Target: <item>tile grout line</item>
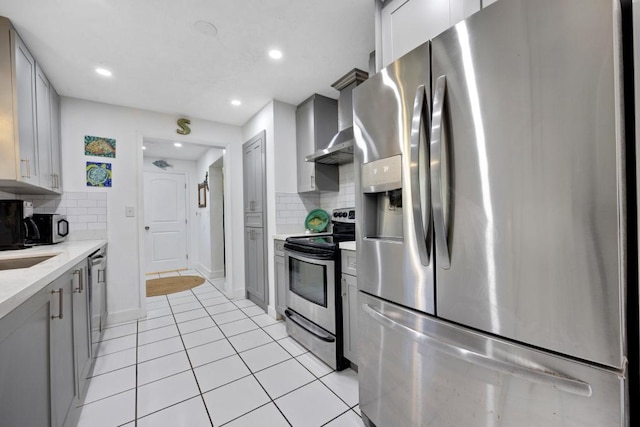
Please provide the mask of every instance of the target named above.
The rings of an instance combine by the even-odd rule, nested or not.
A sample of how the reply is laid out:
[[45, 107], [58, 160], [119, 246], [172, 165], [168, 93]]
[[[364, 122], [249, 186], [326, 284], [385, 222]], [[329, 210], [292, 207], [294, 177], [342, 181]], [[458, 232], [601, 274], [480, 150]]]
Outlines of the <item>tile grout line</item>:
[[[300, 389], [314, 382], [318, 381], [347, 406], [347, 410], [326, 422], [329, 423], [342, 416], [351, 410], [361, 418], [354, 409], [358, 404], [351, 406], [345, 401], [332, 389], [321, 380], [336, 371], [332, 370], [324, 375], [317, 375], [296, 358], [308, 353], [308, 350], [295, 356], [298, 351], [289, 351], [280, 341], [291, 336], [281, 336], [278, 340], [265, 329], [278, 324], [285, 324], [277, 320], [273, 323], [263, 325], [256, 322], [253, 318], [264, 314], [268, 316], [267, 312], [250, 315], [243, 310], [252, 309], [255, 305], [252, 301], [250, 305], [242, 307], [233, 300], [229, 298], [205, 277], [206, 284], [213, 289], [209, 292], [201, 292], [197, 293], [190, 289], [190, 295], [185, 295], [176, 299], [185, 298], [191, 301], [174, 304], [169, 297], [165, 296], [166, 307], [157, 308], [160, 310], [168, 308], [169, 314], [146, 320], [158, 319], [164, 317], [172, 316], [173, 324], [178, 331], [178, 336], [169, 337], [143, 344], [143, 346], [179, 337], [184, 351], [189, 362], [190, 369], [152, 381], [148, 384], [181, 374], [191, 370], [211, 425], [213, 425], [211, 414], [204, 400], [204, 393], [200, 385], [188, 350], [209, 344], [224, 339], [233, 348], [234, 354], [203, 364], [197, 367], [205, 366], [237, 355], [249, 372], [248, 374], [206, 391], [207, 393], [251, 376], [256, 380], [268, 398], [268, 402], [258, 406], [224, 423], [225, 425], [233, 421], [272, 403], [290, 426], [291, 424], [275, 401]], [[261, 331], [270, 338], [270, 342], [241, 350], [243, 353], [275, 342], [290, 357], [254, 372], [240, 354], [237, 347], [230, 341], [232, 337], [252, 332], [253, 331]], [[275, 398], [271, 397], [256, 375], [266, 370], [289, 361], [293, 359], [311, 375], [311, 380]], [[223, 338], [194, 346], [187, 349], [183, 336], [212, 328], [208, 326], [186, 332], [183, 332], [179, 326], [180, 324], [207, 318], [211, 319], [220, 332]], [[140, 346], [139, 334], [163, 328], [169, 328], [172, 324], [146, 329], [141, 332], [138, 319], [136, 323], [136, 353], [135, 422], [137, 426], [138, 416], [138, 409], [137, 404], [139, 383], [138, 364], [178, 353], [175, 352], [140, 362], [138, 352]], [[232, 323], [246, 320], [250, 319], [257, 328], [230, 335], [222, 330], [221, 326]], [[237, 310], [246, 317], [225, 323], [219, 323], [214, 316], [230, 312]], [[202, 317], [178, 322], [176, 314], [184, 313], [202, 309], [207, 313]], [[223, 304], [231, 303], [236, 308], [213, 314], [207, 309]], [[174, 309], [181, 305], [199, 303], [200, 307], [175, 313]], [[186, 402], [194, 397], [189, 398], [157, 410], [146, 415], [143, 418], [168, 408]], [[207, 300], [215, 299], [220, 298], [225, 300], [216, 304], [205, 306]], [[129, 349], [124, 349], [104, 356], [115, 354]], [[113, 372], [126, 368], [124, 367], [103, 373]], [[129, 336], [124, 334], [122, 337], [114, 337], [113, 339]], [[208, 294], [220, 294], [214, 297]], [[303, 351], [307, 349], [302, 347]], [[204, 299], [200, 299], [201, 295]]]
[[[293, 425], [291, 423], [275, 402], [262, 384], [255, 375], [255, 374], [245, 361], [240, 354], [237, 349], [229, 339], [227, 335], [213, 317], [214, 316], [210, 315], [214, 323], [218, 328], [228, 342], [236, 353], [236, 354], [248, 370], [253, 378], [258, 384], [262, 389], [270, 401], [267, 403], [242, 414], [235, 418], [234, 420], [243, 416], [246, 415], [256, 409], [265, 405], [269, 403], [273, 403], [273, 404], [281, 414], [287, 423], [291, 426]], [[252, 321], [260, 330], [262, 327], [248, 317], [248, 319]], [[227, 300], [235, 306], [242, 311], [233, 301], [227, 298]], [[272, 340], [274, 338], [267, 332], [263, 330], [263, 332], [267, 334]], [[229, 422], [234, 421], [230, 419], [226, 424]], [[243, 318], [239, 320], [244, 320]], [[249, 332], [248, 330], [244, 332]], [[254, 348], [261, 347], [259, 346]], [[242, 378], [249, 377], [247, 376]], [[267, 343], [266, 345], [271, 343]], [[235, 334], [240, 335], [241, 334]]]
[[[170, 305], [170, 309], [174, 318], [175, 325], [178, 330], [179, 337], [182, 344], [183, 348], [191, 369], [190, 369], [196, 384], [199, 394], [200, 399], [201, 399], [211, 426], [214, 426], [213, 421], [210, 414], [209, 409], [206, 404], [197, 376], [195, 373], [195, 369], [192, 362], [187, 348], [182, 337], [182, 333], [179, 328], [177, 319], [175, 318], [175, 314], [172, 307]], [[192, 290], [190, 289], [191, 293], [195, 296]], [[199, 302], [197, 295], [196, 298]]]

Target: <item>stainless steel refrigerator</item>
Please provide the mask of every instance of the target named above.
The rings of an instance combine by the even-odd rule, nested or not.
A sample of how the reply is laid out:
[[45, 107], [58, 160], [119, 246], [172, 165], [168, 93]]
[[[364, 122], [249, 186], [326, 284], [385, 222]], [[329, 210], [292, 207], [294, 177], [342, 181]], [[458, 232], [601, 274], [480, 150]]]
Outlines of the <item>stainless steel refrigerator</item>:
[[500, 0], [397, 60], [354, 90], [357, 227], [360, 409], [366, 421], [379, 426], [619, 426], [628, 424], [627, 276], [629, 240], [637, 237], [627, 234], [627, 151], [624, 138], [620, 2], [607, 0]]

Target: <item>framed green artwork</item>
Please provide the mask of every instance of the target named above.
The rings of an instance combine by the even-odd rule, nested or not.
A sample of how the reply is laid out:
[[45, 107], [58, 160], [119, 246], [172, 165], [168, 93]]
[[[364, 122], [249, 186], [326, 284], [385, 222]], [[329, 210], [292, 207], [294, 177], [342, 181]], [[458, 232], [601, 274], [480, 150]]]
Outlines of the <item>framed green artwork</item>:
[[90, 162], [86, 162], [86, 185], [89, 187], [112, 187], [112, 167], [111, 163]]

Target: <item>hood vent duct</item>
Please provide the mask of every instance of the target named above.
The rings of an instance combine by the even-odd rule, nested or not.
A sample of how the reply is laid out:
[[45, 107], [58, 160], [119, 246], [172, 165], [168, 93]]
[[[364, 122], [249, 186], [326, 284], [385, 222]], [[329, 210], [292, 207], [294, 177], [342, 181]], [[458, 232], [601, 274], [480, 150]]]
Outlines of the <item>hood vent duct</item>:
[[353, 110], [352, 93], [353, 89], [368, 78], [368, 73], [359, 69], [353, 69], [333, 84], [332, 87], [340, 91], [338, 103], [338, 126], [339, 130], [326, 147], [312, 154], [305, 157], [305, 161], [326, 164], [341, 164], [348, 163], [353, 161], [354, 144], [353, 123]]

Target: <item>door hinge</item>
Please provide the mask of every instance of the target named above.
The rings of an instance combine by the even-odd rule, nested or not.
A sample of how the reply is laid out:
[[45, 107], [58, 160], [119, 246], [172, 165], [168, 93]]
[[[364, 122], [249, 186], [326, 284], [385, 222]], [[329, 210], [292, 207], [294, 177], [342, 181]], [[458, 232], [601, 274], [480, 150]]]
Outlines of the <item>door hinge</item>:
[[186, 256], [187, 261], [189, 258], [187, 253]]
[[185, 224], [189, 223], [188, 222], [187, 218], [186, 220], [185, 218]]
[[185, 182], [184, 186], [185, 190], [187, 188], [187, 184]]

